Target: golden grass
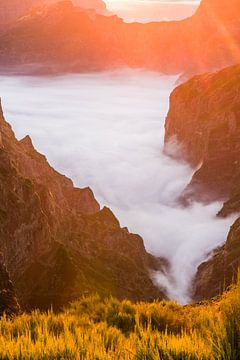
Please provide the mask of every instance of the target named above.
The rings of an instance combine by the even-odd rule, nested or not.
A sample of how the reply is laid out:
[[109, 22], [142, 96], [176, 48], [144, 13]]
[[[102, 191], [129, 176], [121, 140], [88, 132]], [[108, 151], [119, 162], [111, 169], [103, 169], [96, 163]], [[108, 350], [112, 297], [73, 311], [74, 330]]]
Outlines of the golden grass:
[[46, 359], [103, 360], [193, 360], [240, 360], [240, 280], [238, 285], [233, 287], [218, 300], [195, 305], [181, 306], [173, 302], [158, 302], [133, 304], [129, 301], [119, 301], [112, 298], [101, 300], [99, 296], [84, 298], [72, 304], [68, 309], [58, 314], [35, 311], [30, 314], [23, 314], [12, 319], [4, 317], [0, 320], [0, 359], [29, 359], [33, 360]]

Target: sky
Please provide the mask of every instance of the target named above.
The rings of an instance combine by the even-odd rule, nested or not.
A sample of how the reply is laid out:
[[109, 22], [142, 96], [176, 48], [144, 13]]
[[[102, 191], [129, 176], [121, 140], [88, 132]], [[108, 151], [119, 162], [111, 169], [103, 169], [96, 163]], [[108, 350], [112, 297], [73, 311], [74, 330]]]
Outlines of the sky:
[[173, 20], [177, 20], [185, 18], [192, 15], [196, 10], [200, 0], [106, 0], [106, 2], [108, 9], [122, 17], [127, 21], [137, 21], [146, 22], [150, 21]]

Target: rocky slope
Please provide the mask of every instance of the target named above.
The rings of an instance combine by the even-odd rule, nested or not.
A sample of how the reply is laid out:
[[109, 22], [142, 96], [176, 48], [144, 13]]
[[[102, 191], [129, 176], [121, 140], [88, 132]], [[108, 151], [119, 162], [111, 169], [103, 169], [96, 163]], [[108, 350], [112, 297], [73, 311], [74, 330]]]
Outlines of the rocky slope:
[[150, 278], [149, 269], [159, 267], [158, 261], [149, 255], [145, 250], [142, 239], [138, 235], [130, 234], [126, 228], [122, 228], [110, 209], [105, 208], [101, 210], [90, 189], [82, 189], [74, 188], [71, 180], [56, 172], [47, 162], [46, 158], [35, 150], [29, 136], [20, 141], [16, 140], [11, 128], [4, 119], [1, 110], [0, 115], [0, 245], [4, 260], [16, 289], [17, 295], [22, 306], [29, 308], [35, 307], [46, 308], [52, 304], [56, 309], [81, 295], [97, 292], [103, 296], [111, 294], [120, 298], [141, 299], [150, 299], [163, 296], [161, 291], [154, 286]]
[[106, 17], [102, 16], [93, 17], [87, 13], [72, 5], [70, 1], [63, 1], [48, 8], [39, 9], [18, 21], [0, 34], [0, 63], [1, 67], [32, 64], [44, 66], [45, 71], [82, 71], [87, 70], [113, 68], [121, 66], [140, 67], [157, 70], [167, 73], [181, 73], [194, 74], [223, 67], [234, 64], [240, 61], [240, 21], [238, 16], [240, 5], [238, 1], [218, 0], [203, 0], [200, 7], [194, 16], [183, 21], [142, 24], [135, 23], [127, 24], [115, 16]]
[[[218, 215], [225, 216], [240, 212], [240, 165], [239, 161], [240, 157], [240, 66], [234, 66], [218, 72], [195, 77], [175, 90], [171, 96], [170, 109], [166, 121], [166, 134], [165, 138], [166, 144], [172, 140], [180, 142], [181, 149], [177, 156], [183, 157], [194, 166], [199, 166], [184, 194], [184, 199], [205, 201], [220, 200], [225, 200], [224, 206]], [[232, 282], [240, 265], [240, 217], [232, 226], [225, 245], [221, 248], [216, 250], [210, 259], [199, 267], [195, 282], [195, 299], [208, 298], [217, 294]]]

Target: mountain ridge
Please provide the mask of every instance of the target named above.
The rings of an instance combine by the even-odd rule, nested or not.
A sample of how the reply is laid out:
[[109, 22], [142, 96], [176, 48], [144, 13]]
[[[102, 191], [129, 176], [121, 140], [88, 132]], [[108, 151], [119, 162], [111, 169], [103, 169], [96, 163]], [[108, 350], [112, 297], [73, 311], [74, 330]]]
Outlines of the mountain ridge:
[[[225, 0], [220, 1], [221, 6], [208, 6], [216, 3], [211, 0], [204, 0], [195, 14], [191, 17], [182, 21], [162, 22], [154, 22], [145, 24], [135, 23], [128, 24], [116, 16], [106, 16], [98, 15], [92, 18], [88, 13], [81, 11], [69, 1], [57, 3], [47, 8], [40, 9], [21, 19], [0, 34], [0, 64], [2, 71], [7, 70], [10, 66], [17, 67], [19, 72], [23, 66], [26, 72], [32, 72], [34, 63], [36, 72], [74, 72], [113, 69], [121, 67], [144, 68], [170, 74], [185, 74], [188, 78], [193, 74], [216, 70], [240, 62], [240, 44], [239, 40], [240, 24], [237, 14], [240, 5], [235, 1], [230, 3]], [[27, 65], [31, 66], [28, 70]]]
[[[5, 26], [10, 24], [14, 22], [26, 14], [33, 9], [43, 5], [49, 5], [58, 2], [58, 0], [21, 0], [21, 2], [14, 0], [0, 0], [0, 26]], [[99, 14], [106, 15], [111, 15], [107, 10], [106, 4], [101, 0], [72, 0], [73, 4], [78, 7], [87, 11], [93, 11]], [[61, 0], [59, 1], [65, 1]]]

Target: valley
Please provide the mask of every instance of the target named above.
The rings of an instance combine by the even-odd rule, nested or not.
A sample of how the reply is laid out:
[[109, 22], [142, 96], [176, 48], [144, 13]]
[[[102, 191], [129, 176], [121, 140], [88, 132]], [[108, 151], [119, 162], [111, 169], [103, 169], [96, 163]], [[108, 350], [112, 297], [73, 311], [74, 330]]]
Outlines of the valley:
[[[240, 124], [240, 29], [238, 0], [202, 0], [195, 13], [186, 19], [169, 21], [129, 22], [110, 11], [103, 0], [23, 0], [0, 1], [0, 360], [46, 360], [50, 359], [93, 360], [240, 360], [240, 279], [240, 187], [239, 147]], [[163, 6], [170, 5], [177, 10], [179, 3], [165, 1]]]
[[[157, 257], [166, 259], [169, 265], [163, 270], [150, 272], [150, 276], [157, 287], [163, 290], [167, 297], [183, 303], [190, 302], [192, 295], [192, 282], [199, 266], [215, 248], [224, 244], [230, 226], [234, 221], [235, 215], [221, 219], [216, 217], [223, 204], [215, 197], [213, 202], [206, 204], [196, 201], [186, 208], [178, 204], [178, 199], [191, 181], [196, 163], [191, 168], [185, 161], [176, 161], [164, 154], [164, 124], [168, 109], [168, 97], [175, 85], [176, 77], [161, 76], [155, 73], [133, 70], [129, 70], [96, 74], [72, 75], [57, 77], [31, 77], [1, 76], [1, 81], [6, 117], [10, 120], [20, 139], [29, 134], [37, 148], [46, 155], [51, 164], [59, 171], [73, 179], [75, 185], [82, 188], [90, 186], [101, 207], [107, 206], [113, 211], [123, 227], [127, 227], [132, 232], [140, 235], [143, 239], [147, 251]], [[180, 157], [181, 152], [174, 143], [168, 151], [177, 151]], [[168, 118], [172, 117], [170, 107]]]

